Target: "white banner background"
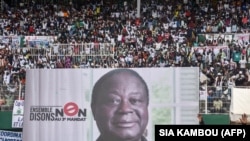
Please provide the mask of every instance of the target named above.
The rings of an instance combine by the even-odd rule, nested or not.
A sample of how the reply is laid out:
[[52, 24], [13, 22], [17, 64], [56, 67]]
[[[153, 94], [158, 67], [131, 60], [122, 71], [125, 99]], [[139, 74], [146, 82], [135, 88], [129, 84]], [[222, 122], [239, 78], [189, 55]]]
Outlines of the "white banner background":
[[[26, 141], [89, 141], [96, 140], [99, 134], [91, 113], [90, 104], [92, 88], [94, 84], [102, 75], [111, 70], [112, 69], [50, 69], [52, 70], [43, 69], [37, 70], [33, 69], [31, 70], [27, 70], [26, 79], [26, 88], [23, 133], [23, 140]], [[150, 96], [149, 115], [150, 113], [148, 128], [148, 140], [154, 141], [154, 135], [153, 130], [155, 124], [199, 124], [196, 117], [199, 110], [199, 68], [141, 68], [139, 69], [133, 69], [136, 71], [143, 77], [149, 88]], [[41, 120], [42, 114], [46, 115], [47, 113], [48, 118], [65, 107], [65, 104], [73, 102], [82, 110], [87, 109], [86, 121], [70, 121], [66, 119], [71, 118], [64, 111], [63, 116], [59, 116], [58, 120]], [[71, 117], [76, 118], [77, 114]], [[41, 112], [41, 108], [46, 111]], [[83, 118], [82, 114], [80, 118]]]
[[238, 121], [239, 123], [239, 120], [244, 113], [248, 115], [248, 119], [249, 121], [250, 111], [250, 89], [248, 88], [234, 88], [236, 87], [232, 88], [232, 93], [230, 109], [230, 120], [235, 122]]

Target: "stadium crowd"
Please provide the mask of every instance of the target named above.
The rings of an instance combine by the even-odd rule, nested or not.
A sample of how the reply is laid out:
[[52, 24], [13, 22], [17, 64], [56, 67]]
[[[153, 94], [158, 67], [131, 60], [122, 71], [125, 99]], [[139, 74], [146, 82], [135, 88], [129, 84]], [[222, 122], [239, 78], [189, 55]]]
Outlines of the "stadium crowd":
[[[250, 86], [250, 78], [249, 73], [250, 65], [250, 45], [249, 38], [244, 40], [232, 40], [225, 39], [225, 35], [231, 34], [249, 34], [250, 24], [250, 2], [246, 0], [167, 0], [155, 0], [157, 1], [145, 0], [141, 1], [141, 13], [139, 17], [137, 14], [137, 0], [118, 1], [114, 3], [101, 0], [92, 0], [86, 2], [83, 6], [73, 3], [66, 3], [65, 5], [49, 3], [42, 5], [34, 2], [28, 3], [21, 3], [16, 7], [12, 7], [5, 5], [0, 17], [0, 36], [53, 36], [48, 47], [36, 49], [39, 54], [34, 56], [32, 52], [28, 43], [24, 43], [23, 46], [17, 45], [10, 40], [6, 43], [0, 42], [1, 46], [0, 59], [0, 82], [10, 91], [14, 91], [18, 89], [20, 83], [25, 84], [25, 70], [36, 68], [45, 69], [68, 68], [106, 68], [129, 67], [200, 67], [201, 73], [201, 91], [205, 90], [204, 86], [208, 86], [208, 99], [214, 112], [221, 112], [224, 106], [230, 99], [230, 88], [233, 86]], [[215, 34], [224, 35], [212, 40], [206, 39], [204, 35], [210, 35]], [[111, 54], [99, 55], [103, 44]], [[90, 49], [79, 50], [79, 45], [90, 45]], [[219, 48], [217, 52], [211, 48], [224, 45], [227, 49]], [[57, 55], [51, 56], [50, 48]], [[70, 50], [66, 54], [63, 50]], [[5, 103], [0, 100], [0, 104]]]

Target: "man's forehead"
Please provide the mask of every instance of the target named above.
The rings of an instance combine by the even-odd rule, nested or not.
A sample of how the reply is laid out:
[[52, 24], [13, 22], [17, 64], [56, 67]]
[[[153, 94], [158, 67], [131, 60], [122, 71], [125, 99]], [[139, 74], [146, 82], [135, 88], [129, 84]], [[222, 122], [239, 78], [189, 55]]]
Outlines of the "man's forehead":
[[99, 88], [99, 91], [103, 91], [101, 92], [108, 91], [114, 91], [119, 89], [119, 92], [122, 89], [128, 89], [139, 90], [143, 93], [146, 93], [147, 91], [147, 87], [145, 83], [143, 83], [143, 81], [137, 77], [132, 75], [128, 75], [124, 74], [125, 75], [114, 75], [110, 77], [103, 81]]

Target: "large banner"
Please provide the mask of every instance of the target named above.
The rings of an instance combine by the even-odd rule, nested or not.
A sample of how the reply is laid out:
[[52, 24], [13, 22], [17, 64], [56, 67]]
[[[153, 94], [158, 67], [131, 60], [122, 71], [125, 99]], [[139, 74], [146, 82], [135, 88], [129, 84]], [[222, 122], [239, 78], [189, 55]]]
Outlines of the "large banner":
[[11, 131], [0, 130], [0, 141], [22, 141], [22, 133], [21, 132], [17, 132]]
[[13, 107], [12, 116], [12, 128], [22, 128], [23, 126], [23, 121], [24, 105], [24, 100], [15, 100]]
[[210, 51], [213, 52], [214, 52], [215, 56], [217, 56], [220, 52], [221, 51], [222, 51], [226, 58], [229, 59], [230, 57], [229, 51], [229, 47], [227, 46], [206, 46], [202, 47], [198, 46], [200, 47], [194, 47], [192, 48], [202, 54], [205, 50], [206, 53]]
[[32, 47], [41, 48], [45, 48], [49, 47], [50, 44], [54, 43], [55, 39], [56, 41], [56, 36], [25, 36], [24, 41], [27, 47]]
[[12, 48], [19, 48], [21, 40], [21, 36], [0, 36], [0, 44], [9, 45], [11, 45]]
[[95, 141], [99, 136], [119, 139], [130, 138], [140, 135], [144, 136], [149, 140], [154, 141], [154, 124], [199, 124], [196, 117], [199, 110], [199, 68], [141, 68], [139, 69], [61, 69], [27, 70], [26, 75], [26, 82], [23, 130], [23, 141], [30, 141]]
[[212, 34], [214, 33], [209, 33], [207, 34], [199, 34], [198, 37], [198, 41], [200, 42], [204, 42], [206, 40], [214, 41], [215, 40], [221, 40], [228, 41], [230, 42], [234, 40], [234, 41], [239, 42], [248, 42], [249, 40], [249, 36], [250, 34], [249, 33], [245, 33], [229, 34], [230, 33], [224, 34], [218, 33]]

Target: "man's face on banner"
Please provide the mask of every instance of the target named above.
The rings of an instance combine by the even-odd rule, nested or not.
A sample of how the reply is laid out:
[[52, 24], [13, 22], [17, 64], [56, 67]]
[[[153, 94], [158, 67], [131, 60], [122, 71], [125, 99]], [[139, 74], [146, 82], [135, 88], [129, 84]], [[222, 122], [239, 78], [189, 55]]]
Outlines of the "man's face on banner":
[[148, 121], [148, 97], [145, 86], [138, 78], [127, 73], [118, 74], [114, 75], [106, 80], [104, 86], [99, 90], [98, 99], [95, 105], [92, 110], [98, 127], [103, 137], [108, 139], [125, 140], [131, 140], [140, 139], [147, 125]]

